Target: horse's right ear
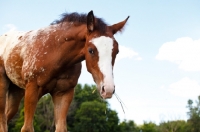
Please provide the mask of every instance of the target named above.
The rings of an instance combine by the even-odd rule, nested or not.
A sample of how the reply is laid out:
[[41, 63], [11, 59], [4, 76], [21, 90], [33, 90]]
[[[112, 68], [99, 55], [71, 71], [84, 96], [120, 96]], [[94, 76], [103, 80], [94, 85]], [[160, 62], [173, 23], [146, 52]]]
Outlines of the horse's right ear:
[[87, 18], [87, 28], [89, 32], [92, 32], [94, 29], [95, 24], [95, 20], [94, 15], [92, 10], [88, 13]]

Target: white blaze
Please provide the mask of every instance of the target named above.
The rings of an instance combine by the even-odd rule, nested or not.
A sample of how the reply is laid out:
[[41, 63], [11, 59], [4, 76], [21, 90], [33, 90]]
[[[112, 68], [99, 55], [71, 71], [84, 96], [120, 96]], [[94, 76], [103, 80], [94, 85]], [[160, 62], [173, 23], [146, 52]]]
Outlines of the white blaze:
[[112, 69], [112, 57], [113, 43], [113, 39], [109, 37], [104, 36], [100, 36], [102, 37], [95, 38], [90, 41], [96, 46], [96, 47], [98, 51], [99, 59], [98, 65], [100, 69], [100, 70], [104, 76], [104, 79], [101, 85], [103, 85], [105, 89], [106, 92], [113, 92], [114, 88], [113, 74]]

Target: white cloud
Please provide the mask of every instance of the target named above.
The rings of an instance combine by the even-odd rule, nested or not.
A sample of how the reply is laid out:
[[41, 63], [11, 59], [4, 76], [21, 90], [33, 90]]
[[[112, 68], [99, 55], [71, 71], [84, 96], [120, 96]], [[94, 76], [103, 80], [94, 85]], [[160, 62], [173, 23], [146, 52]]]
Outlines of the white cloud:
[[117, 56], [116, 61], [117, 61], [127, 58], [134, 58], [136, 60], [142, 60], [142, 59], [137, 52], [134, 51], [130, 48], [123, 46], [119, 45], [119, 54]]
[[159, 50], [159, 52], [156, 57], [156, 59], [161, 60], [165, 60], [178, 64], [179, 68], [186, 71], [200, 71], [200, 39], [196, 40], [191, 39], [193, 38], [186, 37], [182, 37], [184, 38], [180, 38], [175, 41], [171, 42], [164, 43]]
[[17, 27], [15, 25], [11, 24], [8, 24], [4, 25], [3, 29], [5, 32], [17, 30]]
[[174, 95], [184, 97], [196, 97], [200, 95], [200, 87], [199, 83], [195, 80], [192, 80], [187, 77], [184, 78], [177, 82], [173, 83], [169, 86], [169, 92]]

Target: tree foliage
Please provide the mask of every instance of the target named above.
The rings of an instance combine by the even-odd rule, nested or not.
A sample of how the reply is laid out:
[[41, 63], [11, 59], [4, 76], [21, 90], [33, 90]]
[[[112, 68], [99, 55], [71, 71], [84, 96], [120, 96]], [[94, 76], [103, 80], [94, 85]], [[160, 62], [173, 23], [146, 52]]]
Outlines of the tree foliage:
[[74, 126], [75, 124], [75, 119], [76, 111], [80, 108], [82, 103], [90, 101], [95, 101], [103, 103], [107, 103], [106, 101], [102, 100], [97, 92], [94, 91], [96, 91], [96, 87], [94, 85], [90, 86], [86, 84], [83, 86], [80, 84], [79, 84], [75, 87], [75, 91], [74, 98], [70, 106], [67, 118], [67, 121], [68, 129], [71, 130], [76, 126]]
[[123, 132], [139, 132], [139, 127], [133, 122], [135, 121], [129, 120], [130, 121], [125, 120], [119, 124], [120, 131]]
[[190, 98], [188, 101], [188, 105], [187, 108], [189, 109], [188, 113], [187, 113], [189, 117], [188, 123], [190, 127], [190, 132], [200, 132], [200, 97], [199, 95], [198, 100], [194, 101], [196, 102], [196, 104], [194, 107], [193, 102]]
[[179, 120], [175, 121], [169, 121], [160, 123], [159, 127], [158, 128], [160, 132], [189, 132], [188, 129], [189, 131], [189, 127], [187, 122], [183, 120]]
[[151, 122], [144, 122], [144, 123], [141, 127], [142, 132], [158, 132], [157, 129], [157, 125], [155, 123]]
[[[70, 110], [71, 113], [68, 114], [68, 125], [69, 130], [76, 132], [83, 132], [81, 131], [88, 132], [100, 132], [119, 131], [118, 128], [119, 119], [117, 115], [116, 111], [111, 110], [107, 101], [101, 99], [101, 98], [96, 90], [95, 86], [84, 85], [83, 88], [80, 84], [76, 86], [74, 99], [71, 105]], [[74, 109], [73, 111], [71, 110]]]

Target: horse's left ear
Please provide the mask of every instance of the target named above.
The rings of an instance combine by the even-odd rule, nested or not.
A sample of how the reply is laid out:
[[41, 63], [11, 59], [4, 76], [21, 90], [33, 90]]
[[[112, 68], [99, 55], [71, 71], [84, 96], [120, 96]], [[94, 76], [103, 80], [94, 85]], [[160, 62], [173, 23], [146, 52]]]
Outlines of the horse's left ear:
[[92, 32], [94, 30], [95, 24], [95, 20], [94, 15], [92, 10], [88, 13], [87, 18], [87, 28], [89, 32]]
[[129, 18], [129, 15], [125, 20], [116, 24], [109, 26], [111, 29], [113, 33], [114, 34], [118, 32], [118, 31], [122, 31], [123, 28]]

